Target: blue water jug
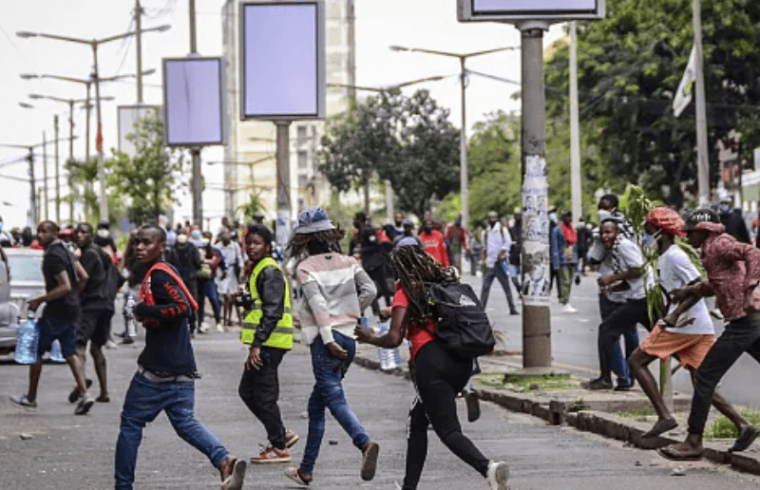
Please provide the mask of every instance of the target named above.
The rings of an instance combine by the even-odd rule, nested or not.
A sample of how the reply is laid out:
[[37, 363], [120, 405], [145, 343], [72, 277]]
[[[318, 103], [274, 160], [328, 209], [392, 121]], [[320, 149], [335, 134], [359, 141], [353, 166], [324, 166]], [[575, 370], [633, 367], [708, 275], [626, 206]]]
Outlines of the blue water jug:
[[62, 349], [60, 344], [58, 340], [55, 340], [52, 345], [51, 348], [50, 360], [54, 362], [60, 363], [64, 363], [65, 359], [62, 354]]
[[38, 356], [38, 349], [40, 332], [33, 312], [28, 312], [27, 319], [19, 328], [17, 334], [17, 342], [14, 357], [16, 362], [20, 364], [33, 364], [37, 362]]

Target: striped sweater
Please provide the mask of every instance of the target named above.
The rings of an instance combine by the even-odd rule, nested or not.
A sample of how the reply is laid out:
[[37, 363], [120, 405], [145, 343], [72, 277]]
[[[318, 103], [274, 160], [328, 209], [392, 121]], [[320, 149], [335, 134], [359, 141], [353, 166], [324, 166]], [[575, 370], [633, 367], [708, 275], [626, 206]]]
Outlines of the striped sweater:
[[303, 292], [303, 297], [298, 301], [296, 311], [301, 321], [303, 341], [310, 345], [319, 335], [324, 344], [333, 342], [333, 329], [351, 338], [358, 319], [366, 308], [370, 306], [377, 294], [375, 285], [356, 259], [341, 254], [327, 253], [309, 257], [301, 262], [296, 269], [296, 277]]

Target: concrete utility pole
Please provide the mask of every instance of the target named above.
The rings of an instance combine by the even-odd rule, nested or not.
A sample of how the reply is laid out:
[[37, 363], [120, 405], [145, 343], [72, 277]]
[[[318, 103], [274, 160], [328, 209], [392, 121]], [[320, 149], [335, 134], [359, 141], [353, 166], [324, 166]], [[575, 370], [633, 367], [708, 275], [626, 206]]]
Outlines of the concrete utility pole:
[[[73, 144], [74, 138], [74, 100], [69, 100], [70, 113], [70, 117], [69, 121], [70, 125], [69, 162], [70, 163], [74, 161], [74, 148]], [[70, 198], [69, 203], [69, 208], [70, 222], [75, 223], [75, 212], [74, 191], [74, 187], [70, 171], [67, 180], [69, 187]]]
[[30, 189], [30, 226], [34, 228], [39, 222], [37, 210], [37, 204], [36, 185], [34, 169], [34, 152], [33, 154], [34, 147], [29, 147], [29, 154], [28, 159], [29, 167]]
[[48, 173], [47, 150], [46, 151], [47, 144], [46, 135], [43, 130], [43, 140], [42, 144], [43, 156], [43, 199], [44, 203], [41, 203], [42, 214], [44, 214], [45, 220], [49, 220], [48, 203], [49, 203], [48, 184]]
[[140, 0], [135, 0], [136, 44], [136, 58], [137, 62], [136, 71], [137, 93], [137, 103], [142, 105], [143, 101], [142, 62], [142, 32], [141, 23], [142, 11], [140, 3]]
[[276, 138], [277, 142], [276, 146], [276, 155], [277, 169], [276, 173], [277, 185], [277, 216], [276, 239], [278, 245], [283, 247], [288, 243], [290, 236], [291, 221], [290, 176], [290, 121], [275, 121], [276, 129]]
[[698, 158], [698, 174], [699, 206], [703, 207], [709, 205], [711, 196], [710, 187], [709, 157], [707, 135], [706, 99], [704, 82], [701, 19], [701, 9], [700, 0], [693, 0], [693, 19], [694, 41], [696, 53], [695, 79], [696, 91], [696, 123]]
[[[201, 161], [200, 157], [201, 151], [201, 147], [195, 147], [190, 149], [192, 158], [192, 180], [191, 184], [192, 190], [192, 194], [193, 222], [199, 226], [203, 226], [203, 210], [202, 187], [202, 176]], [[190, 56], [197, 55], [197, 46], [196, 19], [195, 0], [189, 0], [190, 42]]]
[[55, 148], [55, 200], [56, 198], [55, 207], [55, 215], [56, 223], [60, 223], [60, 191], [59, 148], [59, 119], [57, 113], [54, 117], [54, 126]]
[[579, 125], [578, 73], [577, 72], [577, 36], [576, 21], [570, 21], [571, 40], [570, 47], [570, 110], [571, 140], [571, 190], [572, 204], [573, 224], [577, 227], [582, 217], [582, 189], [581, 166]]
[[550, 25], [545, 21], [523, 21], [516, 25], [521, 32], [522, 94], [522, 162], [524, 174], [523, 187], [523, 233], [522, 254], [523, 260], [522, 283], [527, 285], [523, 300], [523, 368], [551, 367], [552, 361], [551, 347], [550, 292], [549, 288], [551, 259], [549, 244], [548, 198], [548, 182], [546, 174], [546, 152], [544, 72], [543, 59], [543, 35]]

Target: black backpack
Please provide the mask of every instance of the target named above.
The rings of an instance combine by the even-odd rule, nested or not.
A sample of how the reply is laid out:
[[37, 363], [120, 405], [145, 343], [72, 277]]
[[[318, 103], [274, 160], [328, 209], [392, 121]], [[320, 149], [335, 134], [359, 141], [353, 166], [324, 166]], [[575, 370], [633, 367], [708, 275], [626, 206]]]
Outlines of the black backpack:
[[431, 284], [429, 291], [429, 299], [433, 308], [436, 326], [434, 337], [445, 350], [457, 358], [470, 359], [492, 352], [495, 346], [495, 340], [490, 322], [480, 301], [469, 284], [444, 282]]
[[116, 297], [120, 289], [126, 280], [122, 274], [120, 274], [118, 269], [114, 264], [110, 256], [98, 245], [93, 245], [96, 249], [99, 255], [104, 268], [105, 276], [105, 284], [106, 290], [109, 300], [113, 301]]

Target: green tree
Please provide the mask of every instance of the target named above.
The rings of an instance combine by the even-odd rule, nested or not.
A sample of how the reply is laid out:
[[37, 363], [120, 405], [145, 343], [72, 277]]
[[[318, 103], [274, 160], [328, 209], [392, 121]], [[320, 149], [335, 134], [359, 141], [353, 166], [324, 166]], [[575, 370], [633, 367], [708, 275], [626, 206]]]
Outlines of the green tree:
[[[686, 67], [693, 44], [692, 19], [692, 2], [688, 0], [607, 0], [607, 17], [603, 20], [580, 24], [578, 38], [580, 109], [583, 133], [588, 137], [587, 144], [595, 146], [614, 181], [639, 183], [653, 198], [680, 205], [684, 202], [684, 188], [693, 195], [696, 190], [696, 144], [694, 103], [678, 119], [673, 116], [671, 107], [675, 92]], [[726, 140], [732, 128], [742, 133], [744, 158], [750, 159], [753, 148], [760, 145], [760, 122], [755, 104], [760, 96], [760, 32], [756, 27], [760, 19], [760, 2], [749, 0], [702, 0], [704, 68], [707, 103], [709, 148], [714, 149], [718, 140]], [[546, 66], [547, 106], [550, 117], [561, 117], [567, 113], [568, 48], [561, 48]], [[717, 153], [710, 151], [710, 164], [714, 182], [718, 172]]]
[[238, 207], [237, 210], [242, 213], [245, 221], [247, 223], [253, 220], [255, 214], [259, 211], [265, 211], [266, 208], [261, 197], [262, 191], [251, 192], [248, 202]]
[[448, 120], [448, 111], [440, 107], [427, 91], [421, 90], [407, 98], [397, 88], [368, 98], [329, 122], [327, 135], [323, 138], [320, 169], [336, 191], [342, 192], [360, 188], [371, 180], [374, 173], [384, 180], [389, 180], [398, 198], [398, 205], [401, 210], [414, 213], [421, 217], [428, 211], [433, 199], [442, 198], [458, 187], [458, 156], [459, 133]]
[[136, 155], [131, 159], [122, 152], [114, 151], [114, 157], [105, 164], [109, 172], [108, 182], [114, 193], [127, 199], [127, 216], [133, 223], [142, 223], [158, 219], [167, 205], [173, 202], [175, 192], [178, 187], [177, 179], [183, 168], [183, 154], [181, 150], [166, 148], [163, 143], [163, 123], [157, 111], [153, 111], [135, 123], [135, 133], [128, 137], [135, 147]]

